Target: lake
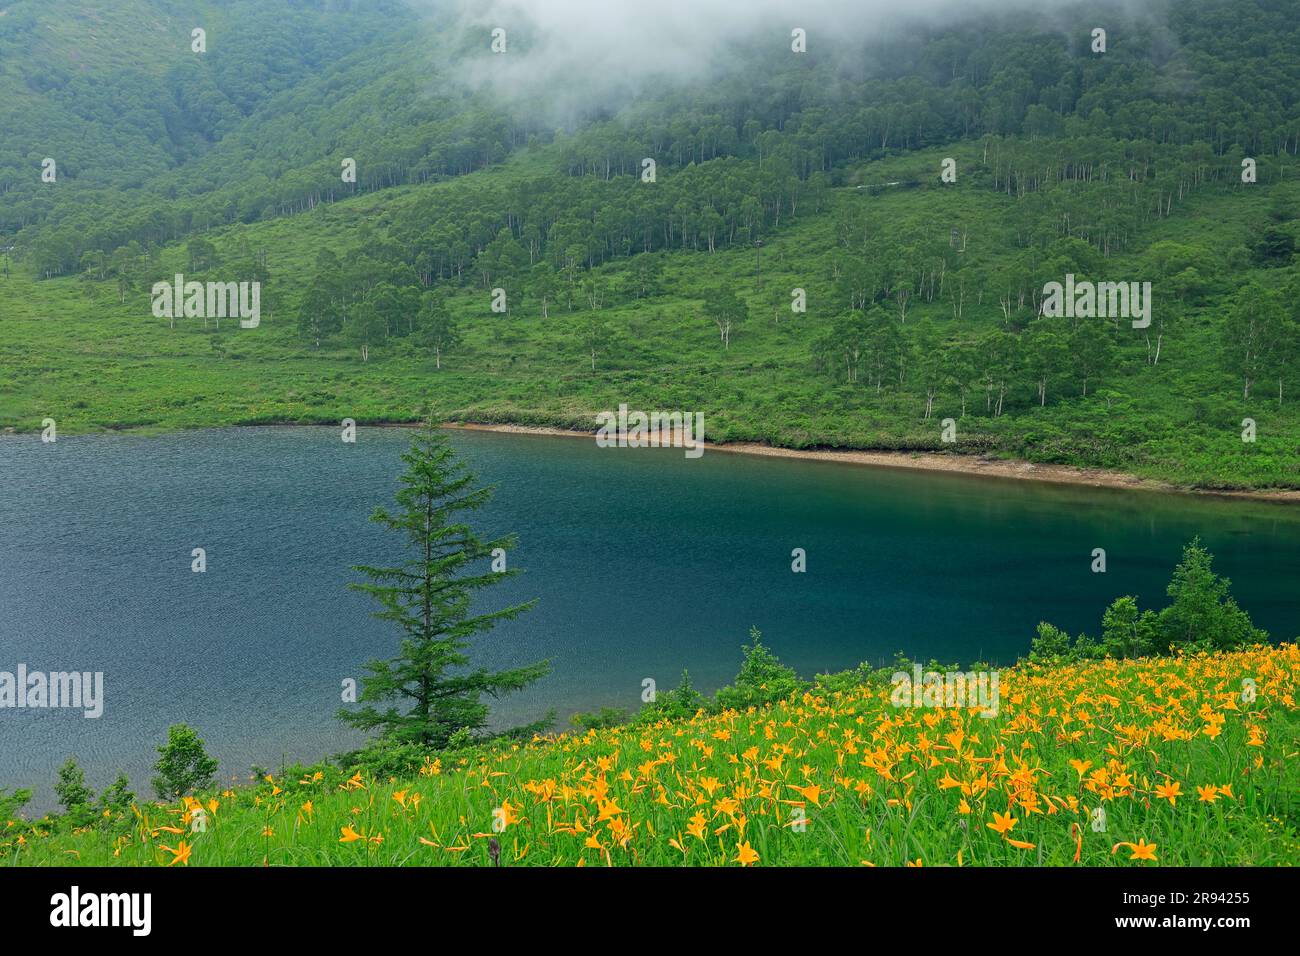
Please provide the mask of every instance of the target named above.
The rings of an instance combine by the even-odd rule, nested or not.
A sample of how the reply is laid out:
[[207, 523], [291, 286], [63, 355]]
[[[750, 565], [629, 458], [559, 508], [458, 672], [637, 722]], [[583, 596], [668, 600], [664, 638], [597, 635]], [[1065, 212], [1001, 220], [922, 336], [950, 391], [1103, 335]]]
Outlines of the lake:
[[[532, 689], [493, 706], [503, 721], [525, 722], [554, 707], [563, 726], [572, 712], [607, 705], [636, 710], [645, 677], [668, 689], [687, 667], [698, 688], [710, 691], [735, 676], [751, 625], [780, 657], [804, 674], [888, 661], [898, 649], [918, 658], [1007, 664], [1026, 651], [1040, 619], [1097, 635], [1102, 611], [1114, 597], [1130, 593], [1157, 609], [1184, 542], [1200, 534], [1241, 605], [1278, 640], [1300, 635], [1300, 509], [1269, 503], [1079, 487], [711, 452], [688, 461], [680, 449], [617, 449], [574, 438], [454, 431], [451, 442], [498, 497], [476, 518], [483, 533], [517, 532], [511, 563], [527, 572], [485, 592], [495, 603], [540, 598], [534, 611], [487, 634], [476, 649], [476, 662], [498, 668], [549, 657], [555, 672]], [[346, 588], [353, 564], [395, 562], [397, 541], [366, 519], [374, 506], [390, 502], [410, 431], [362, 427], [354, 445], [341, 442], [338, 428], [211, 429], [156, 437], [126, 435], [0, 439], [0, 669], [103, 671], [105, 714], [94, 721], [70, 710], [0, 709], [0, 787], [38, 786], [37, 807], [49, 807], [55, 768], [76, 753], [97, 787], [125, 769], [138, 793], [151, 795], [148, 772], [170, 722], [187, 721], [198, 728], [227, 776], [340, 751], [359, 739], [334, 719], [344, 678], [359, 677], [364, 660], [393, 654], [398, 639], [370, 616], [370, 600]], [[1107, 550], [1107, 573], [1091, 572], [1093, 548]], [[807, 573], [790, 570], [794, 547], [807, 551]], [[191, 551], [206, 549], [207, 572], [191, 572]]]

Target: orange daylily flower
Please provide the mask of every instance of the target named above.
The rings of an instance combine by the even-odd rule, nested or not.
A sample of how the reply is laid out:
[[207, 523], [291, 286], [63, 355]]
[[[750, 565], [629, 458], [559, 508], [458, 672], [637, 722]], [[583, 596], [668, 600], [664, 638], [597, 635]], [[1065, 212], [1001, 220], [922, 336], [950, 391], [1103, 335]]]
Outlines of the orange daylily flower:
[[1158, 845], [1151, 843], [1147, 843], [1144, 838], [1140, 838], [1138, 843], [1122, 842], [1115, 844], [1112, 849], [1112, 853], [1116, 852], [1120, 846], [1129, 848], [1132, 852], [1130, 859], [1135, 860], [1139, 859], [1155, 861], [1157, 858], [1155, 854]]
[[987, 827], [1000, 834], [1004, 835], [1018, 824], [1018, 819], [1013, 817], [1009, 814], [1001, 814], [994, 811], [994, 822], [985, 824]]

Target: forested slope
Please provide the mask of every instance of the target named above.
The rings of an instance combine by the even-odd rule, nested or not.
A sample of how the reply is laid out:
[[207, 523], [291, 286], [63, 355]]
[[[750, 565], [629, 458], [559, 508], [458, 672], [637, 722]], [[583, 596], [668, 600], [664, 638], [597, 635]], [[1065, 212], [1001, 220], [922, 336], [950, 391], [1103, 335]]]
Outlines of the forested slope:
[[[286, 3], [211, 13], [258, 35], [237, 52], [190, 53], [188, 26], [203, 5], [147, 4], [176, 48], [125, 62], [107, 53], [80, 69], [67, 47], [38, 78], [14, 63], [22, 36], [73, 3], [11, 4], [0, 19], [0, 77], [10, 90], [0, 155], [0, 245], [15, 247], [0, 268], [0, 424], [30, 431], [49, 415], [69, 429], [271, 421], [408, 420], [424, 415], [590, 426], [594, 412], [626, 402], [634, 407], [704, 411], [709, 439], [990, 453], [1116, 468], [1202, 486], [1300, 487], [1296, 239], [1300, 32], [1288, 4], [1232, 0], [1146, 5], [1136, 13], [1094, 3], [1045, 13], [918, 23], [888, 37], [813, 36], [809, 54], [792, 54], [787, 30], [735, 39], [701, 78], [641, 86], [630, 98], [581, 96], [598, 78], [577, 75], [564, 95], [545, 86], [511, 91], [468, 79], [493, 68], [488, 35], [447, 11]], [[150, 289], [180, 271], [189, 279], [263, 282], [259, 327], [153, 316]], [[1082, 281], [1151, 283], [1151, 325], [1140, 329], [1126, 317], [1042, 315], [1045, 286], [1070, 274]], [[99, 163], [88, 152], [98, 137], [120, 137], [125, 153]], [[40, 182], [40, 158], [68, 149], [56, 183]], [[121, 44], [141, 43], [144, 33], [112, 20]], [[1105, 22], [1107, 51], [1092, 51], [1091, 24]], [[128, 98], [131, 122], [94, 96]], [[342, 160], [356, 159], [357, 182], [341, 180]], [[943, 419], [955, 421], [956, 442], [944, 442]]]

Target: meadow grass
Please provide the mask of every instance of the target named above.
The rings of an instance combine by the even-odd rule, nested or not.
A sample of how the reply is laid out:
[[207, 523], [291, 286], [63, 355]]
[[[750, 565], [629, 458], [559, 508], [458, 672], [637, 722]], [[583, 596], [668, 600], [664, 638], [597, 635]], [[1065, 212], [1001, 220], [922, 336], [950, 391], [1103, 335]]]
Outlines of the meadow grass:
[[1300, 646], [1288, 644], [1224, 653], [1059, 665], [1022, 663], [1000, 673], [1000, 707], [993, 718], [967, 708], [895, 706], [883, 678], [840, 691], [815, 690], [763, 708], [567, 735], [433, 756], [407, 778], [378, 779], [328, 766], [301, 768], [174, 803], [142, 803], [81, 830], [67, 831], [56, 821], [8, 821], [0, 842], [0, 859], [11, 865], [488, 866], [495, 848], [502, 866], [826, 866], [1272, 866], [1300, 862], [1300, 738], [1295, 696], [1300, 670]]

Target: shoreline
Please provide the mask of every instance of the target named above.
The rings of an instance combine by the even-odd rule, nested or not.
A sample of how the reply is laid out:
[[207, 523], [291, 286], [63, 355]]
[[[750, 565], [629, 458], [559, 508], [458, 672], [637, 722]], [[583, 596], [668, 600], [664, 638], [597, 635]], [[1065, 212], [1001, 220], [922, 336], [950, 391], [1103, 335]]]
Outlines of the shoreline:
[[[1300, 489], [1218, 489], [1191, 487], [1108, 469], [1069, 465], [1035, 463], [1020, 459], [1006, 459], [956, 453], [824, 448], [795, 449], [754, 442], [702, 443], [705, 451], [766, 457], [794, 459], [998, 479], [1028, 481], [1079, 487], [1107, 488], [1287, 504], [1300, 504]], [[549, 426], [506, 423], [482, 423], [459, 420], [439, 422], [439, 427], [458, 430], [556, 437], [594, 439], [596, 431]], [[285, 421], [203, 426], [209, 428], [330, 427], [324, 422]], [[358, 428], [420, 428], [423, 423], [408, 421], [358, 422]], [[125, 428], [108, 430], [113, 433], [150, 433], [150, 429]], [[16, 437], [13, 428], [0, 430], [0, 438]], [[162, 429], [157, 434], [165, 434], [174, 429]]]
[[[706, 451], [767, 457], [839, 462], [845, 464], [993, 478], [1033, 481], [1066, 485], [1135, 490], [1286, 503], [1300, 503], [1300, 490], [1278, 489], [1261, 490], [1241, 489], [1236, 490], [1191, 488], [1111, 470], [1068, 465], [1047, 464], [960, 454], [852, 449], [792, 449], [752, 442], [707, 443], [703, 444]], [[592, 439], [596, 432], [545, 426], [444, 422], [441, 427], [460, 430]]]

